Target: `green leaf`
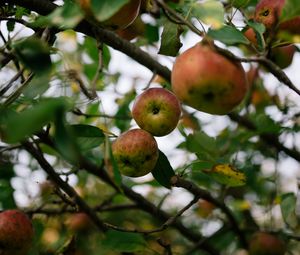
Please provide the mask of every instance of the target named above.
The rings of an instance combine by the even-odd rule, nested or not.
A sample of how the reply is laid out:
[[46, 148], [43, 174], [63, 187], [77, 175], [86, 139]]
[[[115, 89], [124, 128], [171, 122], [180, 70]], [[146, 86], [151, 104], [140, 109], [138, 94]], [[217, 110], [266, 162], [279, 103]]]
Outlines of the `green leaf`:
[[245, 7], [249, 4], [250, 0], [232, 0], [230, 1], [232, 6], [236, 8], [240, 8]]
[[73, 133], [76, 137], [77, 143], [80, 149], [83, 150], [89, 150], [94, 148], [97, 147], [104, 142], [105, 136], [102, 130], [94, 126], [78, 124], [79, 125], [72, 125], [71, 128], [73, 132]]
[[140, 252], [144, 251], [147, 246], [147, 244], [142, 235], [137, 233], [132, 233], [122, 232], [111, 230], [109, 230], [106, 234], [106, 238], [103, 240], [102, 244], [103, 248], [104, 248], [111, 251], [122, 252], [129, 252], [127, 253], [136, 252]]
[[285, 0], [285, 3], [281, 14], [280, 21], [285, 21], [293, 18], [296, 17], [300, 16], [300, 9], [299, 0]]
[[50, 50], [48, 45], [42, 40], [41, 39], [34, 36], [32, 36], [25, 39], [19, 41], [13, 45], [13, 48], [16, 53], [17, 56], [26, 67], [30, 69], [34, 72], [38, 74], [42, 74], [47, 73], [51, 70], [52, 64], [50, 56]]
[[50, 78], [48, 74], [44, 74], [40, 75], [35, 75], [31, 81], [30, 80], [30, 85], [25, 88], [23, 92], [24, 96], [25, 96], [32, 99], [36, 97], [36, 96], [40, 96], [42, 95], [48, 90], [49, 86]]
[[224, 43], [224, 44], [229, 45], [233, 45], [241, 43], [244, 44], [249, 44], [249, 42], [247, 38], [245, 37], [241, 31], [232, 26], [228, 26], [226, 25], [217, 30], [209, 29], [208, 34], [208, 36], [212, 37], [214, 39]]
[[198, 19], [209, 25], [210, 25], [214, 28], [221, 28], [224, 23], [224, 8], [223, 4], [219, 1], [215, 0], [208, 0], [200, 3], [196, 2], [192, 4], [192, 15]]
[[161, 43], [160, 48], [158, 53], [163, 55], [170, 56], [176, 56], [179, 50], [182, 46], [182, 44], [180, 41], [180, 36], [183, 31], [183, 29], [179, 26], [171, 22], [167, 22], [164, 26], [163, 31], [161, 37]]
[[156, 181], [163, 186], [169, 189], [171, 188], [170, 181], [170, 180], [175, 174], [175, 173], [168, 159], [164, 153], [160, 151], [159, 152], [159, 157], [155, 166], [153, 170], [152, 169], [152, 174]]
[[216, 139], [207, 135], [207, 134], [202, 131], [198, 131], [193, 134], [188, 135], [187, 140], [187, 149], [192, 152], [199, 153], [203, 153], [203, 152], [208, 154], [212, 157], [217, 154], [217, 146]]
[[75, 163], [77, 163], [80, 157], [79, 153], [79, 149], [77, 144], [75, 141], [75, 136], [73, 132], [73, 129], [66, 123], [65, 116], [65, 112], [60, 110], [56, 114], [55, 123], [55, 127], [54, 140], [56, 147], [59, 152], [64, 158], [70, 162]]
[[0, 196], [0, 208], [3, 209], [8, 209], [15, 208], [16, 206], [14, 199], [13, 194], [15, 190], [12, 187], [10, 183], [10, 181], [6, 180], [0, 179], [0, 191], [1, 189]]
[[281, 201], [280, 205], [282, 216], [284, 220], [290, 227], [295, 228], [298, 226], [298, 222], [296, 214], [296, 208], [297, 198], [294, 193], [286, 193], [281, 196]]
[[38, 27], [54, 26], [59, 28], [63, 30], [70, 29], [71, 29], [78, 25], [81, 20], [83, 19], [83, 15], [82, 11], [79, 6], [72, 1], [68, 0], [63, 2], [65, 3], [61, 7], [57, 7], [53, 12], [46, 16], [39, 16], [38, 19], [31, 25]]
[[111, 17], [120, 10], [123, 6], [129, 2], [129, 0], [100, 0], [102, 1], [96, 0], [92, 0], [91, 3], [91, 7], [92, 5], [93, 12], [98, 21], [104, 21], [110, 18]]
[[110, 157], [109, 158], [109, 160], [112, 166], [113, 171], [114, 181], [115, 181], [117, 185], [121, 185], [122, 179], [122, 177], [117, 163], [112, 152], [111, 142], [109, 140], [107, 136], [105, 141], [106, 145], [106, 151], [107, 149], [106, 156]]
[[229, 164], [218, 164], [214, 166], [209, 170], [204, 170], [204, 172], [211, 176], [214, 180], [220, 183], [230, 187], [246, 185], [246, 175], [242, 172], [236, 169], [236, 168]]
[[12, 114], [7, 117], [6, 121], [2, 123], [1, 128], [5, 141], [9, 143], [15, 143], [20, 141], [40, 130], [46, 125], [55, 119], [56, 115], [59, 111], [64, 111], [67, 107], [67, 103], [65, 98], [50, 98], [48, 99], [43, 99], [37, 104], [21, 112], [16, 114]]
[[255, 22], [251, 20], [247, 21], [246, 20], [246, 24], [254, 30], [256, 37], [257, 43], [257, 47], [260, 51], [264, 50], [265, 46], [264, 33], [266, 29], [264, 25], [261, 23]]
[[253, 120], [255, 123], [259, 133], [266, 133], [279, 134], [282, 129], [283, 128], [270, 117], [267, 115], [263, 113], [257, 115], [257, 114], [253, 116]]

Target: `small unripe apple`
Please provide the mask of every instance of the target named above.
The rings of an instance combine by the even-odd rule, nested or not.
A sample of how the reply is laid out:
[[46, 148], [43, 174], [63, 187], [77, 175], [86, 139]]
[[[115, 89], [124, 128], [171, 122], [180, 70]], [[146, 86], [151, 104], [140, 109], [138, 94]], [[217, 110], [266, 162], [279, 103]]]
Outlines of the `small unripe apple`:
[[177, 57], [172, 70], [171, 78], [172, 88], [175, 95], [185, 104], [198, 110], [212, 114], [223, 115], [229, 113], [243, 101], [248, 89], [247, 80], [245, 72], [241, 64], [222, 55], [216, 51], [212, 45], [205, 43], [199, 43], [190, 48]]
[[150, 88], [145, 91], [137, 97], [134, 103], [132, 110], [132, 115], [134, 119], [140, 128], [145, 130], [155, 136], [163, 136], [168, 134], [173, 131], [176, 127], [178, 123], [180, 117], [181, 111], [181, 107], [179, 102], [177, 98], [173, 93], [166, 89], [162, 88]]
[[156, 141], [152, 135], [146, 131], [141, 129], [133, 129], [123, 133], [113, 142], [112, 147], [112, 152], [115, 160], [116, 160], [120, 173], [126, 176], [134, 177], [138, 177], [143, 176], [147, 174], [153, 170], [156, 164], [158, 157], [159, 153], [158, 146]]
[[265, 232], [256, 232], [252, 237], [249, 243], [249, 255], [284, 255], [286, 251], [286, 246], [283, 240], [281, 239], [277, 236], [276, 235]]
[[19, 210], [7, 210], [0, 213], [0, 254], [9, 255], [27, 255], [33, 241], [34, 231], [31, 220], [29, 218], [26, 214]]

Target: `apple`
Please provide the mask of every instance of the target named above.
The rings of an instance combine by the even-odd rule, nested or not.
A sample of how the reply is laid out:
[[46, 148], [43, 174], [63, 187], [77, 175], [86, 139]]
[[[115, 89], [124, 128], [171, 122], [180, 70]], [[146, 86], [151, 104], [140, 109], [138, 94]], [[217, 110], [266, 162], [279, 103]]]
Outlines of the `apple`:
[[16, 209], [7, 210], [0, 213], [0, 254], [9, 255], [27, 255], [33, 241], [34, 231], [31, 221], [27, 215], [21, 211]]
[[[123, 29], [132, 24], [137, 17], [140, 11], [141, 0], [130, 0], [130, 1], [119, 9], [116, 13], [106, 20], [101, 22], [102, 23], [100, 24], [109, 29], [115, 30], [119, 29]], [[84, 12], [87, 18], [94, 19], [95, 19], [95, 14], [92, 9], [91, 6], [91, 0], [78, 0], [80, 6]]]
[[201, 200], [198, 201], [198, 204], [197, 213], [200, 217], [204, 218], [208, 218], [212, 213], [215, 208], [216, 208], [215, 205], [210, 202], [206, 200], [201, 199]]
[[140, 36], [144, 35], [145, 29], [145, 25], [140, 16], [138, 16], [131, 25], [123, 29], [120, 29], [116, 31], [117, 34], [124, 39], [128, 40], [128, 41], [132, 40], [137, 37]]
[[284, 255], [286, 251], [286, 246], [283, 240], [281, 239], [277, 236], [273, 234], [268, 233], [259, 231], [254, 234], [251, 238], [249, 244], [249, 255]]
[[284, 0], [260, 0], [255, 9], [255, 21], [262, 23], [263, 23], [268, 30], [272, 30], [276, 29], [278, 24], [279, 31], [280, 30], [287, 31], [287, 32], [295, 34], [299, 34], [300, 32], [300, 16], [299, 16], [280, 22], [280, 18], [282, 11], [283, 8], [286, 1]]
[[270, 54], [270, 59], [279, 66], [279, 67], [283, 69], [286, 68], [291, 65], [294, 55], [297, 50], [296, 46], [292, 44], [288, 45], [274, 48], [271, 49]]
[[138, 15], [140, 10], [141, 0], [130, 0], [128, 3], [123, 6], [120, 10], [107, 20], [103, 22], [103, 25], [111, 29], [115, 30], [119, 29], [123, 29], [127, 27], [134, 22]]
[[181, 107], [179, 102], [176, 96], [170, 91], [166, 89], [162, 88], [150, 88], [145, 91], [137, 97], [134, 103], [132, 110], [132, 115], [134, 119], [140, 128], [145, 130], [155, 136], [164, 136], [168, 134], [173, 131], [176, 127], [178, 123], [180, 117], [181, 111]]
[[158, 158], [159, 152], [157, 143], [153, 136], [148, 132], [144, 130], [140, 129], [133, 129], [123, 133], [113, 142], [112, 147], [112, 152], [115, 160], [116, 160], [120, 173], [126, 176], [134, 177], [138, 177], [143, 176], [147, 174], [153, 170], [156, 164]]
[[249, 27], [243, 32], [245, 33], [243, 33], [246, 38], [255, 46], [257, 46], [257, 37], [253, 28]]
[[185, 104], [198, 110], [212, 114], [223, 115], [233, 111], [235, 107], [241, 103], [247, 93], [248, 87], [246, 75], [242, 65], [238, 62], [228, 58], [222, 55], [215, 50], [213, 46], [207, 43], [197, 43], [196, 45], [190, 48], [177, 57], [172, 70], [171, 79], [172, 89], [175, 95]]
[[89, 217], [86, 213], [79, 212], [79, 213], [72, 214], [68, 219], [67, 221], [67, 225], [70, 230], [74, 232], [86, 232], [90, 230], [93, 226], [93, 223]]

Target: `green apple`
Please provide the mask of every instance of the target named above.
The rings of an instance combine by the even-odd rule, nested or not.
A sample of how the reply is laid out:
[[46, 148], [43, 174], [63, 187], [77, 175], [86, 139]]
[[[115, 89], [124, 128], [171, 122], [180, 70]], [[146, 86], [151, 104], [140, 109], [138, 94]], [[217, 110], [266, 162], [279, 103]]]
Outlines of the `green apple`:
[[134, 177], [138, 177], [143, 176], [147, 174], [153, 170], [156, 164], [158, 158], [159, 152], [157, 143], [153, 136], [148, 132], [144, 130], [140, 129], [133, 129], [123, 133], [113, 142], [112, 147], [112, 151], [114, 158], [117, 163], [120, 173], [126, 176]]
[[176, 127], [178, 123], [180, 117], [181, 111], [181, 107], [179, 101], [175, 95], [167, 89], [161, 88], [150, 88], [145, 91], [137, 97], [134, 103], [132, 110], [132, 115], [134, 119], [140, 128], [145, 130], [155, 136], [163, 136], [168, 134], [173, 131]]
[[284, 255], [286, 251], [286, 246], [283, 240], [281, 239], [277, 236], [276, 235], [265, 232], [256, 232], [252, 237], [249, 243], [249, 255]]
[[9, 255], [27, 255], [33, 241], [34, 231], [31, 221], [26, 214], [19, 210], [7, 210], [0, 213], [0, 254]]
[[190, 48], [178, 56], [173, 66], [171, 77], [172, 90], [177, 97], [185, 104], [198, 110], [212, 114], [223, 115], [233, 111], [242, 101], [247, 93], [248, 87], [246, 75], [241, 63], [228, 58], [217, 52], [211, 44], [205, 43], [198, 43], [191, 48]]

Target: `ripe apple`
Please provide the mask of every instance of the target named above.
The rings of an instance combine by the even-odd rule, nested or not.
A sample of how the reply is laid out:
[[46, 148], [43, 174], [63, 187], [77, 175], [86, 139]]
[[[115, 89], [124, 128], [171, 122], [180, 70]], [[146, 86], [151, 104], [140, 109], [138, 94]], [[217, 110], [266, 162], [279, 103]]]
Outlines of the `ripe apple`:
[[176, 127], [180, 117], [181, 111], [180, 103], [177, 98], [173, 93], [166, 89], [162, 88], [150, 88], [145, 91], [137, 97], [134, 103], [132, 110], [132, 115], [134, 119], [141, 129], [143, 129], [155, 136], [163, 136], [168, 134], [173, 131]]
[[[135, 20], [138, 15], [140, 11], [141, 0], [130, 0], [128, 3], [121, 7], [121, 9], [116, 12], [116, 13], [106, 20], [101, 22], [101, 24], [107, 28], [114, 30], [121, 29], [123, 29], [130, 25]], [[95, 14], [92, 9], [91, 6], [91, 0], [78, 0], [80, 6], [84, 12], [87, 17], [90, 18], [95, 19]]]
[[109, 28], [114, 30], [119, 29], [123, 29], [127, 27], [134, 22], [138, 15], [140, 10], [141, 0], [130, 0], [128, 3], [123, 6], [120, 10], [107, 20], [103, 22], [103, 25]]
[[256, 232], [251, 238], [250, 242], [249, 243], [249, 255], [284, 255], [286, 251], [286, 246], [283, 240], [281, 239], [277, 236], [276, 235], [265, 232]]
[[26, 255], [28, 252], [31, 246], [34, 234], [34, 230], [31, 221], [26, 214], [19, 210], [13, 209], [15, 210], [7, 210], [0, 213], [0, 254], [9, 255]]
[[153, 170], [156, 164], [159, 155], [158, 146], [156, 141], [152, 135], [146, 131], [141, 129], [133, 129], [123, 133], [113, 142], [112, 147], [112, 152], [115, 159], [117, 163], [119, 170], [123, 175], [133, 177], [138, 177], [143, 176], [147, 174]]
[[205, 200], [202, 199], [198, 201], [198, 205], [197, 212], [198, 215], [203, 218], [207, 218], [211, 215], [213, 211], [216, 207], [210, 202], [206, 200]]
[[227, 58], [216, 51], [213, 46], [206, 43], [199, 43], [190, 48], [177, 57], [172, 70], [171, 78], [172, 88], [175, 95], [185, 104], [198, 110], [212, 114], [223, 115], [230, 112], [243, 101], [248, 89], [246, 74], [240, 63]]
[[87, 214], [83, 213], [76, 213], [72, 215], [68, 218], [67, 223], [68, 228], [72, 231], [75, 232], [84, 232], [88, 231], [93, 227], [93, 223]]
[[277, 47], [272, 49], [270, 53], [270, 59], [275, 63], [281, 68], [283, 69], [286, 68], [291, 65], [294, 55], [297, 50], [296, 46], [292, 44], [289, 45]]
[[280, 17], [286, 0], [260, 0], [255, 9], [255, 18], [254, 18], [256, 21], [264, 24], [266, 28], [270, 30], [270, 29], [274, 30], [277, 26], [278, 24], [280, 30], [286, 31], [293, 34], [299, 34], [300, 32], [300, 16], [295, 17], [291, 19], [280, 22]]
[[145, 29], [145, 25], [140, 16], [138, 16], [131, 25], [123, 29], [117, 30], [116, 33], [121, 37], [129, 41], [139, 36], [140, 36], [144, 35]]

